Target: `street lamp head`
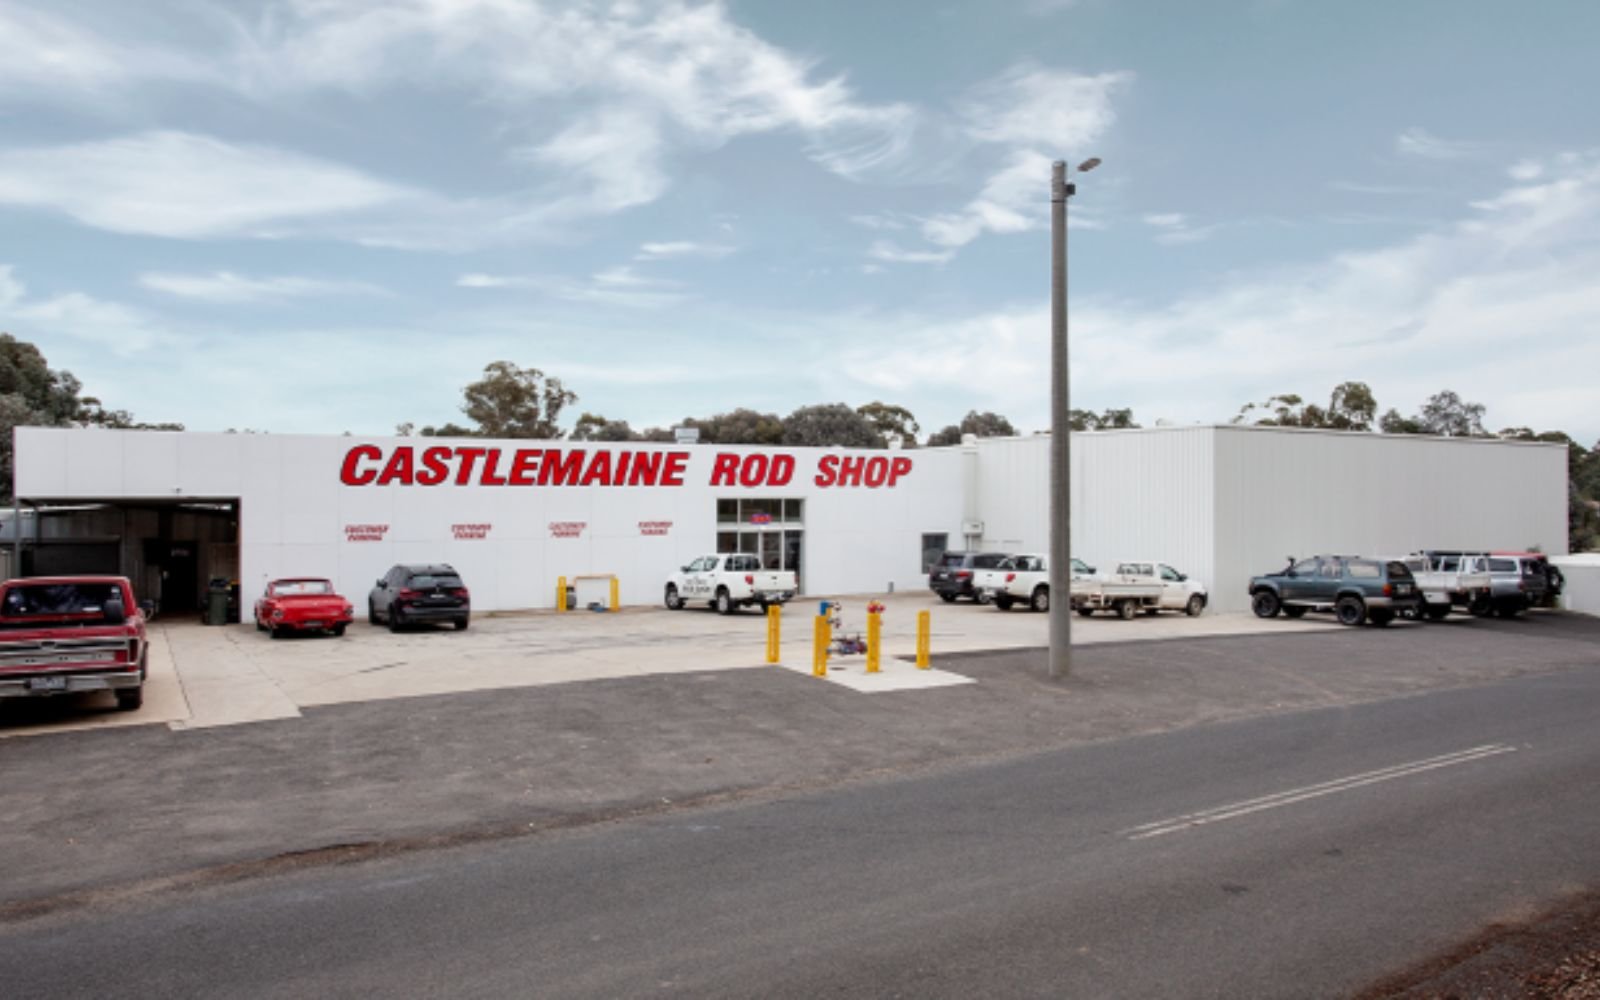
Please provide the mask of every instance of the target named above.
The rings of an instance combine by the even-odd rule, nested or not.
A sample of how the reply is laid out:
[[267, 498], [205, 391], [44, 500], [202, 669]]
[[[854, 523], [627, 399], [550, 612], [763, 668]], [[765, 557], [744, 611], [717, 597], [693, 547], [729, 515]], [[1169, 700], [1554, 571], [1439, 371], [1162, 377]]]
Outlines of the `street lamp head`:
[[1079, 164], [1077, 168], [1077, 172], [1087, 172], [1101, 165], [1102, 161], [1099, 157], [1092, 157]]

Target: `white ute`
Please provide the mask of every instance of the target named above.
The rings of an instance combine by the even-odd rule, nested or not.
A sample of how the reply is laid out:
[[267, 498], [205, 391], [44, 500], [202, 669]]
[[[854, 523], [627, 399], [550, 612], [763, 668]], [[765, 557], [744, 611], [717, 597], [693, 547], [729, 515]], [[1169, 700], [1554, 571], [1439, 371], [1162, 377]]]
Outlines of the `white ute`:
[[1166, 564], [1150, 561], [1119, 562], [1113, 572], [1094, 579], [1074, 580], [1071, 598], [1073, 607], [1080, 615], [1089, 616], [1100, 610], [1115, 611], [1123, 620], [1132, 619], [1140, 610], [1153, 615], [1162, 610], [1181, 610], [1192, 617], [1203, 613], [1208, 597], [1205, 587]]
[[[1032, 611], [1047, 611], [1049, 606], [1049, 583], [1048, 560], [1044, 555], [1024, 554], [1010, 557], [996, 569], [981, 571], [974, 581], [974, 586], [981, 592], [987, 590], [995, 607], [1003, 611], [1009, 610], [1014, 604], [1027, 604]], [[1079, 579], [1092, 576], [1094, 569], [1075, 557], [1071, 563], [1074, 586]]]
[[763, 570], [758, 555], [737, 553], [704, 556], [683, 567], [671, 576], [665, 586], [664, 599], [667, 609], [678, 610], [694, 599], [706, 601], [721, 614], [732, 614], [740, 607], [756, 605], [765, 610], [768, 605], [784, 603], [795, 596], [797, 588], [796, 575], [791, 571]]

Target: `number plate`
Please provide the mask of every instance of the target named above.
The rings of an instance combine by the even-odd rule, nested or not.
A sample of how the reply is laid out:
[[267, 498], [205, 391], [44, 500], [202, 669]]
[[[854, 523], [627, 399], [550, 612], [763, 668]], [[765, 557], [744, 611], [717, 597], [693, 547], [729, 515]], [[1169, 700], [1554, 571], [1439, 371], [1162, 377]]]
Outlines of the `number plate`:
[[317, 620], [311, 620], [303, 623], [304, 626], [308, 628], [320, 628], [324, 627], [324, 622]]
[[67, 676], [60, 676], [30, 677], [28, 686], [31, 691], [65, 691], [67, 687]]

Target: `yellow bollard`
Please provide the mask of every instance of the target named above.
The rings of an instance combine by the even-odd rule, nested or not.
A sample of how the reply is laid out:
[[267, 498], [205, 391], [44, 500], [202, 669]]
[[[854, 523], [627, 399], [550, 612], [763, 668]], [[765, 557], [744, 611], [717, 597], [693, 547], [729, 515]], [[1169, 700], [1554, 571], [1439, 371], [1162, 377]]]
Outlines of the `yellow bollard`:
[[880, 673], [881, 613], [873, 612], [868, 614], [866, 665], [866, 673]]
[[612, 577], [610, 581], [609, 610], [613, 612], [618, 611], [620, 606], [619, 595], [619, 581], [616, 577]]
[[564, 612], [568, 610], [567, 603], [567, 596], [566, 577], [562, 576], [558, 577], [557, 598], [557, 607], [558, 611]]
[[778, 664], [780, 657], [781, 625], [781, 605], [774, 604], [769, 606], [767, 612], [767, 644], [766, 651], [768, 664]]
[[831, 641], [831, 630], [826, 616], [818, 615], [814, 620], [813, 655], [813, 676], [825, 677], [827, 673], [827, 667], [828, 647]]
[[921, 610], [918, 615], [916, 650], [916, 666], [921, 669], [928, 669], [930, 665], [931, 627], [931, 612], [927, 610]]

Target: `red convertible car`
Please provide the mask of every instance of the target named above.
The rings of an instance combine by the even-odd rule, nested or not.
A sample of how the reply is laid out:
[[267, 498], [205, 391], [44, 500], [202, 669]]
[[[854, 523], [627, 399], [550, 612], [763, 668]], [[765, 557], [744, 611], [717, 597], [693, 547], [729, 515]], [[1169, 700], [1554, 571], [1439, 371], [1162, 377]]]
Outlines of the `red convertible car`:
[[293, 631], [327, 631], [336, 636], [342, 635], [353, 617], [353, 608], [350, 602], [338, 594], [329, 580], [317, 578], [292, 578], [272, 581], [255, 606], [255, 620], [258, 631], [269, 631], [274, 639]]

